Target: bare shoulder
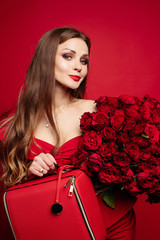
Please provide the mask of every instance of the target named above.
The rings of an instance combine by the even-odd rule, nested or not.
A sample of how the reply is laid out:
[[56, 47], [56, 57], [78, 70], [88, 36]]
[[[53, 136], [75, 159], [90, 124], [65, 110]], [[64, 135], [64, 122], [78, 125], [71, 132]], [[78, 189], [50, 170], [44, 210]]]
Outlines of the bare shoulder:
[[81, 98], [78, 102], [80, 108], [82, 112], [95, 112], [96, 110], [96, 104], [94, 100], [82, 99]]

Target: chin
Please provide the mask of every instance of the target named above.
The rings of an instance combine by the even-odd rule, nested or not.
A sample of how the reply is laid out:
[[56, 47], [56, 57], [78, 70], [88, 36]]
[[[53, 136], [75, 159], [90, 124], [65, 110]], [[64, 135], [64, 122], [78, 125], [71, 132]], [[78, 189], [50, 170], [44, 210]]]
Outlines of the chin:
[[82, 82], [83, 81], [73, 82], [60, 82], [56, 81], [60, 84], [59, 85], [63, 86], [63, 88], [74, 90], [76, 90], [78, 87], [79, 89], [79, 87]]
[[79, 89], [80, 83], [76, 83], [78, 84], [73, 84], [66, 87], [72, 90], [76, 90], [78, 87]]

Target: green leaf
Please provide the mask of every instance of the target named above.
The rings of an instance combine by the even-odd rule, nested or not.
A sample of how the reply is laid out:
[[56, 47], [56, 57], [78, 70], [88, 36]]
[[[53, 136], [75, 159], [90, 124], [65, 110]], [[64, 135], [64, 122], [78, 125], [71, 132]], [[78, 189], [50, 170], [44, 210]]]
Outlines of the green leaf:
[[137, 164], [131, 164], [130, 167], [137, 167], [139, 165]]
[[115, 209], [115, 198], [112, 190], [110, 189], [106, 190], [106, 191], [101, 193], [101, 196], [103, 200], [107, 205], [108, 206], [113, 209]]
[[149, 136], [143, 133], [142, 132], [142, 137], [146, 138], [147, 140], [149, 137]]

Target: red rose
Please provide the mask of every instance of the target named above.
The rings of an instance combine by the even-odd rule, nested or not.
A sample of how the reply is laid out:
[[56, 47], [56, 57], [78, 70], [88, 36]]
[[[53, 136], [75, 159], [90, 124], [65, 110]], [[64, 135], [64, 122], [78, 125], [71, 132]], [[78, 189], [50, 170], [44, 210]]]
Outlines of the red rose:
[[121, 176], [120, 173], [121, 172], [117, 170], [119, 169], [117, 169], [110, 163], [106, 163], [104, 167], [99, 173], [99, 175], [98, 175], [101, 182], [106, 183], [117, 183], [119, 180]]
[[108, 126], [109, 120], [107, 114], [106, 114], [103, 112], [98, 112], [94, 113], [92, 121], [93, 128], [99, 131], [103, 129], [107, 124]]
[[139, 159], [139, 148], [136, 144], [132, 143], [128, 143], [128, 145], [127, 143], [124, 149], [125, 151], [133, 160], [138, 161]]
[[137, 182], [137, 185], [142, 188], [145, 189], [149, 190], [149, 189], [154, 187], [155, 185], [154, 179], [153, 178], [149, 171], [146, 170], [146, 171], [138, 173], [136, 178]]
[[132, 181], [131, 183], [125, 186], [125, 187], [129, 192], [132, 196], [137, 196], [137, 195], [142, 193], [142, 190], [138, 188], [138, 187], [135, 181]]
[[95, 101], [96, 103], [97, 111], [100, 112], [106, 112], [106, 114], [109, 114], [114, 112], [114, 108], [110, 105], [108, 103], [108, 97], [104, 96], [103, 96], [99, 98]]
[[117, 168], [118, 168], [122, 171], [124, 171], [128, 170], [130, 166], [129, 163], [130, 165], [130, 160], [126, 155], [124, 152], [118, 152], [116, 153], [115, 153], [113, 157], [113, 161]]
[[82, 162], [87, 160], [89, 156], [89, 152], [87, 151], [85, 150], [87, 149], [82, 148], [78, 149], [81, 151], [78, 151], [74, 154], [76, 155], [73, 155], [71, 159], [72, 163], [75, 167], [78, 167], [81, 163]]
[[140, 109], [140, 112], [142, 119], [146, 120], [150, 120], [151, 118], [151, 114], [152, 110], [150, 105], [146, 102], [146, 103], [143, 104]]
[[125, 117], [125, 113], [123, 109], [116, 109], [114, 115], [120, 115], [124, 117]]
[[107, 127], [107, 126], [102, 130], [101, 134], [102, 133], [104, 139], [111, 139], [112, 140], [116, 138], [116, 133], [111, 127]]
[[93, 131], [87, 131], [89, 132], [85, 132], [82, 139], [82, 144], [84, 144], [85, 148], [89, 150], [97, 150], [101, 144], [102, 142], [102, 137], [100, 133]]
[[154, 98], [149, 96], [150, 95], [145, 95], [143, 99], [145, 100], [143, 101], [149, 103], [152, 108], [158, 105], [159, 103], [159, 101]]
[[138, 136], [131, 138], [131, 142], [132, 142], [136, 144], [141, 148], [145, 148], [150, 144], [148, 140], [147, 139], [142, 137], [136, 137]]
[[80, 128], [84, 131], [89, 130], [91, 128], [92, 124], [92, 114], [89, 112], [85, 112], [82, 116], [80, 120]]
[[136, 103], [136, 105], [141, 106], [143, 102], [143, 100], [144, 99], [140, 98], [134, 96]]
[[160, 157], [157, 157], [151, 156], [150, 160], [149, 158], [149, 163], [155, 166], [160, 164]]
[[126, 174], [121, 177], [121, 184], [122, 186], [127, 185], [133, 181], [135, 176], [134, 175], [133, 171], [130, 169], [129, 169], [124, 173]]
[[137, 166], [140, 172], [141, 172], [144, 171], [142, 172], [146, 171], [151, 170], [151, 167], [149, 163], [147, 162], [140, 161], [138, 164], [138, 166]]
[[81, 151], [78, 155], [78, 159], [80, 162], [86, 160], [88, 158], [89, 154], [84, 148], [82, 151], [81, 149]]
[[123, 95], [119, 96], [119, 98], [122, 102], [123, 103], [132, 105], [136, 103], [136, 100], [134, 96], [133, 97], [131, 96], [126, 95]]
[[142, 161], [148, 161], [146, 160], [150, 159], [151, 155], [150, 151], [147, 149], [142, 149], [140, 152], [140, 159], [144, 160]]
[[107, 104], [103, 103], [100, 105], [99, 105], [98, 109], [97, 107], [98, 112], [104, 112], [109, 115], [114, 113], [114, 108], [111, 106]]
[[86, 173], [87, 175], [91, 177], [92, 176], [92, 172], [89, 170], [88, 165], [88, 160], [84, 161], [80, 164], [79, 170], [80, 169]]
[[123, 115], [113, 115], [115, 116], [111, 116], [110, 121], [112, 128], [116, 131], [117, 131], [121, 130], [123, 125], [124, 119], [125, 119]]
[[145, 188], [146, 191], [146, 194], [150, 194], [155, 193], [156, 189], [156, 185], [153, 186], [153, 187], [146, 190]]
[[158, 108], [157, 108], [153, 110], [152, 113], [152, 119], [153, 123], [158, 123], [159, 125], [160, 121], [160, 109]]
[[118, 139], [117, 139], [119, 144], [125, 144], [129, 143], [130, 138], [129, 137], [127, 133], [126, 132], [122, 132], [118, 137]]
[[156, 123], [156, 126], [159, 131], [160, 131], [160, 123]]
[[154, 178], [155, 182], [159, 182], [160, 180], [160, 165], [156, 165], [158, 166], [154, 166], [152, 169], [152, 175]]
[[144, 133], [150, 138], [148, 138], [151, 143], [154, 143], [159, 142], [159, 131], [156, 127], [156, 126], [148, 124], [146, 124], [146, 126], [144, 130]]
[[160, 196], [160, 185], [158, 184], [156, 188], [156, 192], [157, 190], [156, 194], [159, 198]]
[[128, 119], [127, 117], [124, 123], [123, 132], [128, 131], [130, 131], [136, 124], [136, 123], [135, 119], [131, 118], [128, 117]]
[[117, 97], [108, 97], [107, 101], [109, 105], [110, 105], [114, 108], [118, 108], [119, 106], [119, 102]]
[[150, 152], [153, 154], [158, 156], [159, 154], [160, 156], [160, 144], [151, 144], [149, 147]]
[[95, 153], [93, 153], [93, 154], [89, 156], [88, 163], [88, 168], [92, 171], [96, 171], [96, 172], [100, 171], [101, 167], [102, 169], [103, 164], [103, 160], [99, 154]]
[[145, 97], [143, 101], [139, 98], [123, 95], [118, 98], [108, 97], [101, 97], [96, 100], [97, 108], [97, 112], [89, 113], [90, 112], [84, 114], [81, 119], [81, 129], [83, 130], [84, 134], [80, 141], [78, 154], [71, 159], [72, 163], [73, 164], [84, 171], [91, 176], [96, 173], [96, 175], [103, 184], [119, 184], [129, 191], [133, 195], [137, 195], [143, 193], [157, 198], [160, 197], [160, 177], [160, 143], [159, 139], [160, 123], [160, 109], [158, 105], [158, 102], [148, 96]]
[[141, 119], [141, 117], [139, 113], [138, 114], [139, 107], [136, 105], [132, 105], [134, 106], [130, 106], [130, 107], [126, 109], [126, 115], [129, 117], [133, 118], [137, 120]]
[[99, 98], [95, 100], [96, 104], [98, 105], [102, 103], [107, 103], [107, 101], [108, 97], [106, 96], [100, 96]]
[[147, 202], [154, 203], [159, 203], [160, 201], [160, 187], [159, 183], [156, 187], [155, 192], [148, 195], [148, 197]]
[[112, 142], [104, 144], [101, 145], [99, 149], [99, 152], [102, 157], [108, 157], [115, 153], [117, 149], [117, 145], [112, 141]]
[[144, 126], [141, 124], [136, 124], [133, 128], [132, 130], [131, 128], [131, 134], [132, 136], [141, 134], [144, 130]]

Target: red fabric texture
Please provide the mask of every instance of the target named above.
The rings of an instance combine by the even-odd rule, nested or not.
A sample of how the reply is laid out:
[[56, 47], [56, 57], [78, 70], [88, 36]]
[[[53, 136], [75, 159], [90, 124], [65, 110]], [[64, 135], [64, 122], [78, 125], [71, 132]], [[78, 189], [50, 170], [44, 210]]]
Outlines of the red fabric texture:
[[118, 240], [116, 239], [123, 240], [134, 240], [135, 238], [135, 229], [136, 221], [135, 214], [133, 209], [130, 210], [130, 211], [117, 222], [111, 226], [111, 227], [107, 229], [107, 239], [105, 240]]
[[[80, 141], [81, 136], [77, 136], [73, 138], [64, 143], [59, 149], [56, 155], [54, 156], [56, 160], [58, 165], [60, 166], [64, 165], [68, 165], [71, 164], [70, 157], [71, 159], [71, 157], [77, 149], [79, 144], [79, 139]], [[42, 152], [46, 153], [50, 153], [53, 149], [54, 147], [53, 145], [46, 142], [42, 140], [35, 138], [34, 137], [35, 144], [33, 141], [31, 144], [30, 151], [29, 149], [28, 155], [28, 159], [33, 159], [34, 157]]]

